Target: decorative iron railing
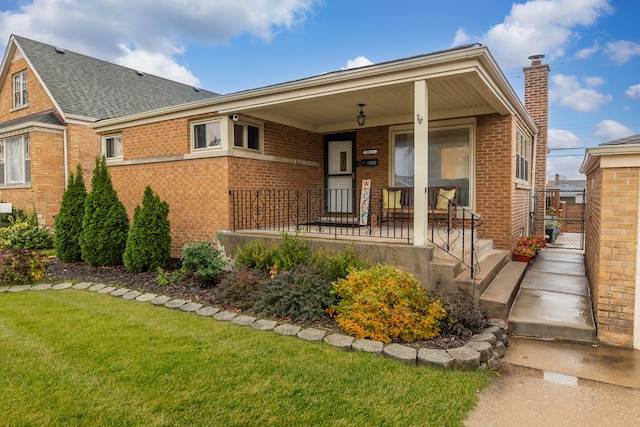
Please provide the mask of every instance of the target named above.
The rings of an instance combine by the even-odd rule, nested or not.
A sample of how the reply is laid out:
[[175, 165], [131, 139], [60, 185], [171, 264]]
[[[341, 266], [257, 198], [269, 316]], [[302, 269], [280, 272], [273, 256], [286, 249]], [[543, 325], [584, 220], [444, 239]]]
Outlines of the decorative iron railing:
[[[367, 190], [359, 189], [236, 190], [229, 191], [232, 213], [232, 230], [258, 230], [284, 232], [302, 232], [320, 234], [336, 238], [353, 236], [403, 240], [410, 244], [413, 240], [414, 189], [405, 187]], [[472, 269], [472, 277], [477, 271], [477, 260], [475, 254], [475, 239], [481, 219], [450, 199], [444, 215], [442, 210], [435, 209], [433, 189], [429, 189], [429, 240], [434, 244]], [[464, 231], [465, 226], [471, 228], [470, 238]]]

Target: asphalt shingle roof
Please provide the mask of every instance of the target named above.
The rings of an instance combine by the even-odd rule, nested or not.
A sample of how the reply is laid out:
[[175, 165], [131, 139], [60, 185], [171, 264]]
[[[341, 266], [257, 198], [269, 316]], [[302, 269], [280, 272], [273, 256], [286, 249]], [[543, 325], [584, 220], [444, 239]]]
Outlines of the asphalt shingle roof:
[[640, 144], [640, 134], [636, 134], [636, 135], [629, 136], [624, 138], [599, 144], [600, 146], [619, 145], [623, 145]]
[[212, 98], [218, 94], [156, 76], [144, 73], [138, 73], [136, 70], [70, 51], [58, 49], [54, 46], [14, 35], [15, 40], [35, 69], [65, 115], [71, 114], [101, 119], [120, 117]]
[[25, 123], [39, 123], [57, 125], [61, 125], [63, 124], [53, 111], [54, 110], [49, 110], [40, 113], [21, 117], [20, 118], [7, 121], [0, 123], [0, 130], [6, 128], [19, 125]]

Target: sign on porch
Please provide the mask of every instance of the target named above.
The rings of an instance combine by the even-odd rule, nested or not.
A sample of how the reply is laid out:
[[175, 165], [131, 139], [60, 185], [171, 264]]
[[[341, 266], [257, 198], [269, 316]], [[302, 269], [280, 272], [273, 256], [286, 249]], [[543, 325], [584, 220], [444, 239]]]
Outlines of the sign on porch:
[[368, 217], [368, 211], [370, 198], [371, 186], [371, 179], [366, 179], [362, 181], [362, 185], [360, 205], [360, 210], [359, 225], [367, 225]]

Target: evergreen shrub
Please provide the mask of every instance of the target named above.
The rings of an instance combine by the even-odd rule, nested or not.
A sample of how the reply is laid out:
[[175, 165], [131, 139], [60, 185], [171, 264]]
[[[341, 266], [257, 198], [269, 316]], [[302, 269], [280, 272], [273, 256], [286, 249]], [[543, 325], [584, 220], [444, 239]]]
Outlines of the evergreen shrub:
[[127, 271], [134, 273], [146, 271], [155, 271], [159, 268], [165, 267], [170, 257], [171, 244], [169, 215], [169, 204], [160, 200], [149, 185], [144, 192], [142, 203], [142, 207], [138, 206], [135, 208], [132, 226], [129, 232], [123, 257], [124, 265]]
[[221, 251], [213, 248], [209, 242], [199, 242], [191, 244], [188, 243], [183, 246], [183, 254], [181, 259], [183, 268], [189, 273], [195, 274], [206, 280], [212, 280], [220, 273], [227, 263], [223, 258]]
[[92, 179], [92, 189], [85, 199], [85, 210], [82, 225], [82, 230], [79, 240], [83, 259], [88, 265], [101, 266], [122, 265], [123, 261], [123, 255], [126, 245], [129, 222], [125, 208], [113, 187], [104, 156], [96, 157], [96, 163]]
[[71, 171], [69, 178], [67, 188], [64, 192], [59, 213], [55, 219], [54, 247], [58, 258], [64, 262], [74, 262], [83, 260], [79, 240], [82, 229], [82, 223], [85, 210], [85, 201], [87, 194], [83, 176], [82, 167], [78, 163], [75, 176]]

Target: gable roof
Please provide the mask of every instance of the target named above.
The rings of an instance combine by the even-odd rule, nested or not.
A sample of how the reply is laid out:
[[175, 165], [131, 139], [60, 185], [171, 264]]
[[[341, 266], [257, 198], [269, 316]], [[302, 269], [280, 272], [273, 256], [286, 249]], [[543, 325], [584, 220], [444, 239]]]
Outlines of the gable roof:
[[[70, 115], [86, 118], [91, 121], [126, 116], [152, 110], [184, 104], [216, 97], [218, 94], [125, 67], [22, 37], [13, 35], [10, 40], [7, 53], [14, 43], [30, 65], [33, 71], [60, 110], [61, 114], [66, 118]], [[3, 69], [9, 65], [5, 63]]]
[[629, 136], [624, 138], [599, 144], [600, 146], [621, 145], [640, 144], [640, 134], [636, 134], [636, 135]]

